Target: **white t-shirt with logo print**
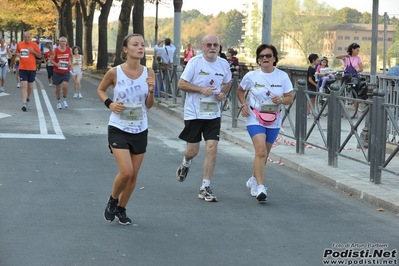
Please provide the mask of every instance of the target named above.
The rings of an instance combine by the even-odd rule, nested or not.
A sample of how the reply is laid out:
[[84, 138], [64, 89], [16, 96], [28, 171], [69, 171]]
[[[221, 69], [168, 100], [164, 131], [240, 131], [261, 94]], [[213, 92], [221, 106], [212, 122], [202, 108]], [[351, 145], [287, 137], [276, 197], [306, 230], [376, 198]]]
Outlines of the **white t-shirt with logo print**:
[[[250, 98], [249, 105], [258, 110], [261, 110], [261, 102], [271, 102], [272, 97], [276, 96], [283, 97], [285, 93], [287, 93], [293, 90], [293, 86], [286, 72], [275, 68], [272, 73], [265, 73], [260, 69], [253, 71], [247, 73], [243, 78], [240, 85], [244, 90], [250, 90]], [[246, 125], [260, 125], [255, 115], [249, 107], [250, 111], [250, 115], [246, 118]], [[273, 124], [266, 128], [280, 128], [282, 121], [282, 115], [280, 115]], [[280, 111], [284, 106], [279, 106]]]
[[[209, 88], [215, 88], [213, 95], [208, 97], [198, 92], [187, 92], [184, 108], [184, 120], [205, 119], [214, 119], [220, 116], [220, 102], [217, 103], [217, 112], [215, 109], [215, 99], [217, 93], [221, 92], [222, 84], [225, 84], [231, 81], [232, 77], [228, 62], [218, 56], [216, 62], [210, 62], [206, 61], [202, 54], [194, 57], [188, 62], [181, 76], [182, 79], [194, 85]], [[206, 101], [209, 101], [210, 110], [209, 114], [205, 112]]]

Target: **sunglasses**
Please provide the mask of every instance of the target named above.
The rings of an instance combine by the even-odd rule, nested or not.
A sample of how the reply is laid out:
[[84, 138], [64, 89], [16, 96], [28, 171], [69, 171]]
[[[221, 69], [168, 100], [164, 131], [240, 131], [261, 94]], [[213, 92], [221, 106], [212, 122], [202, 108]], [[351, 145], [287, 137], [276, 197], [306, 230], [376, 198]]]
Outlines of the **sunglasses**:
[[268, 58], [268, 59], [273, 57], [273, 54], [269, 53], [270, 54], [259, 54], [258, 58], [261, 59], [266, 58], [264, 57]]
[[216, 43], [211, 44], [213, 43], [208, 43], [206, 44], [205, 44], [207, 48], [211, 48], [212, 46], [216, 48], [217, 47], [219, 47], [219, 45], [220, 44]]

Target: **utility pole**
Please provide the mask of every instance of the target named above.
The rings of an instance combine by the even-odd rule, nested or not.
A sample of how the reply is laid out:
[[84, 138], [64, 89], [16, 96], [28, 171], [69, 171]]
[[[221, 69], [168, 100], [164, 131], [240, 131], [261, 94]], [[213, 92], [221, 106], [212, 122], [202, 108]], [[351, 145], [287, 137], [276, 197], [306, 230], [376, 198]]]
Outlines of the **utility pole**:
[[183, 3], [183, 0], [175, 0], [173, 1], [174, 5], [174, 39], [173, 41], [176, 48], [173, 63], [174, 67], [179, 66], [180, 66], [180, 49], [181, 29], [181, 11]]
[[271, 31], [272, 11], [272, 0], [263, 0], [263, 7], [262, 26], [262, 43], [265, 43], [270, 44], [271, 42]]

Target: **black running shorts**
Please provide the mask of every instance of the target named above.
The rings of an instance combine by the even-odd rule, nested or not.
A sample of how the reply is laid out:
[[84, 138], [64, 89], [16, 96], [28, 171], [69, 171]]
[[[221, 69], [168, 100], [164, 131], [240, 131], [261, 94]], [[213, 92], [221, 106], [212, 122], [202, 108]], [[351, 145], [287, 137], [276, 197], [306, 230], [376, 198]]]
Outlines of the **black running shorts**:
[[147, 143], [148, 137], [148, 129], [142, 132], [135, 134], [129, 133], [121, 130], [113, 126], [108, 126], [108, 137], [109, 147], [112, 153], [111, 147], [115, 149], [129, 149], [131, 154], [142, 154], [146, 152]]
[[203, 136], [204, 140], [218, 140], [220, 139], [219, 135], [220, 133], [221, 121], [220, 117], [213, 119], [206, 120], [208, 119], [185, 120], [185, 126], [182, 132], [180, 133], [179, 138], [187, 142], [192, 143], [197, 143], [201, 141]]

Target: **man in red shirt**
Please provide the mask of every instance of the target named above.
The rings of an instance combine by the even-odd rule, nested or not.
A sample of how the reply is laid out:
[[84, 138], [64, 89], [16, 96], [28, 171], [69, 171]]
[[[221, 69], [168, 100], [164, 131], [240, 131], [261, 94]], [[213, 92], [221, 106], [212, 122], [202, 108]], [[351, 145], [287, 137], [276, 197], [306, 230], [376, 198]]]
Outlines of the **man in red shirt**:
[[[66, 99], [68, 91], [68, 85], [70, 77], [70, 66], [72, 65], [71, 61], [72, 55], [72, 50], [67, 44], [67, 37], [59, 37], [59, 47], [55, 48], [51, 57], [51, 62], [54, 66], [53, 71], [53, 83], [56, 87], [57, 109], [68, 108], [68, 105]], [[62, 84], [63, 100], [60, 99], [61, 89]]]
[[17, 57], [21, 58], [20, 59], [19, 64], [19, 72], [21, 84], [21, 93], [23, 106], [22, 107], [22, 111], [26, 112], [27, 110], [30, 96], [33, 90], [33, 82], [35, 81], [36, 73], [36, 57], [42, 57], [41, 52], [38, 45], [35, 42], [31, 41], [31, 32], [24, 32], [23, 35], [24, 40], [18, 43], [16, 51]]

